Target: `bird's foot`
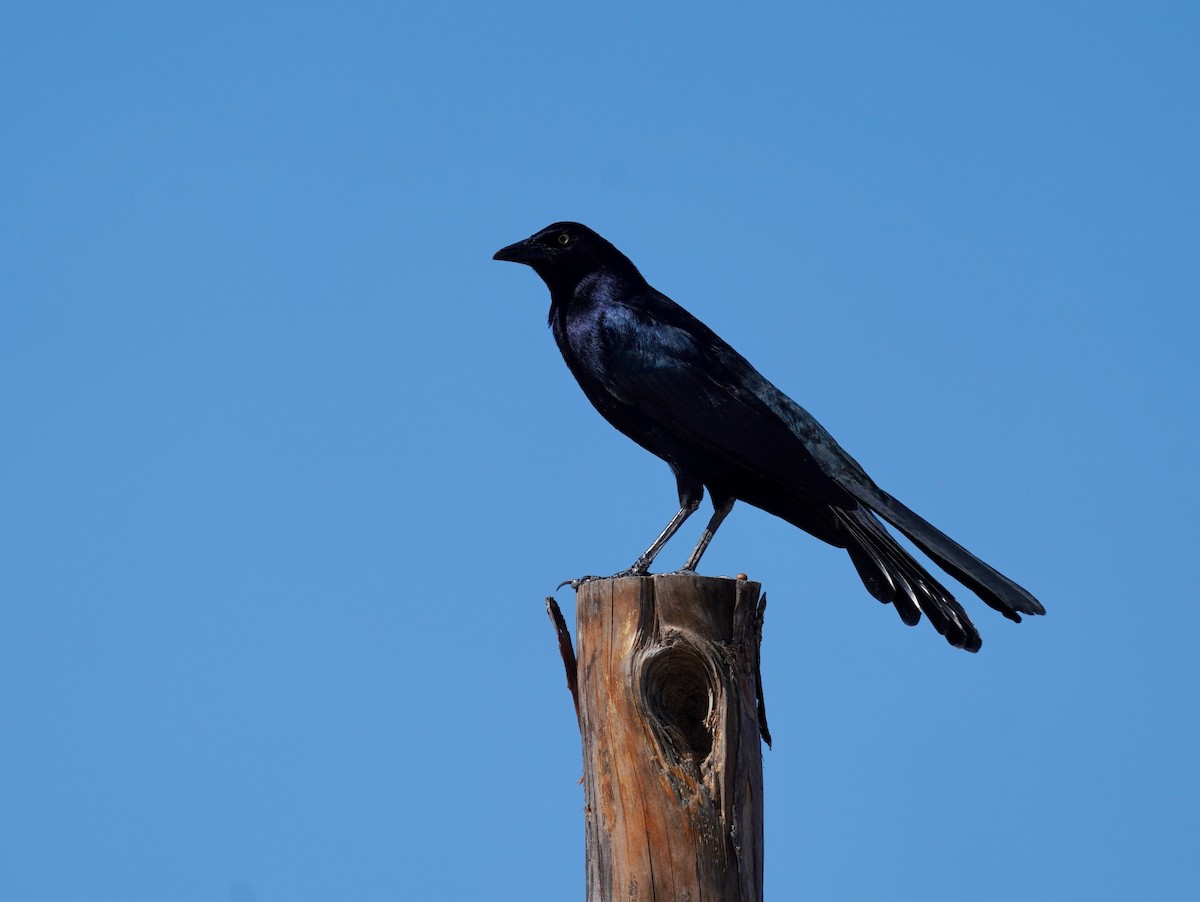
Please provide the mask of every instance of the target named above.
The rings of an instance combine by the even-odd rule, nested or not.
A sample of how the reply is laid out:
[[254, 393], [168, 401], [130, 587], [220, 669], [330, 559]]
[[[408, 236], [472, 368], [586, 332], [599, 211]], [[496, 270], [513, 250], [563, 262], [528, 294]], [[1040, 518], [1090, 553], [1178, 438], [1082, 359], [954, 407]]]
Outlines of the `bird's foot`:
[[613, 579], [632, 576], [644, 576], [648, 575], [648, 569], [644, 567], [635, 566], [607, 576], [589, 575], [574, 579], [565, 580], [556, 587], [556, 591], [569, 584], [574, 590], [578, 591], [579, 587], [585, 583], [596, 580], [609, 579]]

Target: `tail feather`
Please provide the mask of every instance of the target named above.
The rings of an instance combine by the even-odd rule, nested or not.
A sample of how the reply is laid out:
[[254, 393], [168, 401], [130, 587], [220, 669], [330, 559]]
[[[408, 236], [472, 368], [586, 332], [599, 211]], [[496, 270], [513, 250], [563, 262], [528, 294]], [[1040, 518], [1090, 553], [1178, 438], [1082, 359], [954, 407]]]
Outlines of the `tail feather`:
[[1037, 615], [1046, 613], [1044, 607], [1026, 590], [984, 562], [897, 500], [874, 485], [849, 484], [845, 487], [864, 504], [896, 528], [948, 573], [979, 596], [985, 603], [1015, 622], [1021, 622], [1020, 614]]
[[905, 624], [914, 625], [919, 621], [921, 612], [925, 613], [934, 627], [951, 645], [975, 652], [981, 647], [981, 638], [965, 611], [950, 592], [905, 551], [867, 509], [861, 507], [852, 511], [836, 510], [837, 517], [844, 529], [847, 537], [846, 547], [868, 591], [879, 600], [893, 603]]
[[911, 586], [900, 577], [877, 552], [872, 542], [865, 538], [852, 521], [845, 524], [847, 530], [855, 539], [847, 543], [847, 550], [864, 585], [872, 596], [883, 603], [892, 603], [903, 622], [910, 626], [916, 625], [920, 620], [921, 612]]

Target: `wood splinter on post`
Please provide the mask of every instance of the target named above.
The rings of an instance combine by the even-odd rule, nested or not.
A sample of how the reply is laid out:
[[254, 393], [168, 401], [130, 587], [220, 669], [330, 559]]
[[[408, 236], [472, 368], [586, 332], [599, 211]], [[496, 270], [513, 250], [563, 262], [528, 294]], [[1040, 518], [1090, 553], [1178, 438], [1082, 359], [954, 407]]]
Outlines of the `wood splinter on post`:
[[587, 858], [587, 902], [714, 899], [723, 902], [762, 902], [762, 740], [770, 741], [763, 704], [759, 660], [764, 599], [756, 582], [676, 574], [589, 580], [577, 590], [577, 662], [563, 618], [552, 598], [547, 600], [577, 709], [583, 743]]

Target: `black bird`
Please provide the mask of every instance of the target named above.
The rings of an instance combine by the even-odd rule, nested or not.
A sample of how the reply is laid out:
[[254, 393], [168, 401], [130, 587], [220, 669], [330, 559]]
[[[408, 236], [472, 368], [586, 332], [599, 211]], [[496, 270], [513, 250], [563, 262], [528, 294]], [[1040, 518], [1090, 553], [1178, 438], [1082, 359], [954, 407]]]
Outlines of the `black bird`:
[[846, 549], [868, 591], [881, 602], [892, 602], [904, 623], [915, 626], [923, 612], [950, 644], [973, 652], [981, 647], [980, 635], [955, 597], [892, 538], [877, 516], [894, 526], [947, 572], [1007, 618], [1019, 623], [1021, 614], [1045, 614], [1044, 608], [1031, 594], [992, 568], [877, 486], [864, 470], [808, 412], [769, 382], [707, 326], [646, 282], [632, 262], [604, 238], [580, 223], [559, 222], [497, 252], [493, 258], [531, 266], [550, 289], [549, 324], [564, 359], [589, 400], [614, 427], [669, 464], [677, 481], [680, 511], [624, 575], [644, 575], [662, 547], [697, 508], [707, 487], [715, 512], [682, 570], [694, 571], [714, 534], [738, 498], [775, 515], [834, 546]]

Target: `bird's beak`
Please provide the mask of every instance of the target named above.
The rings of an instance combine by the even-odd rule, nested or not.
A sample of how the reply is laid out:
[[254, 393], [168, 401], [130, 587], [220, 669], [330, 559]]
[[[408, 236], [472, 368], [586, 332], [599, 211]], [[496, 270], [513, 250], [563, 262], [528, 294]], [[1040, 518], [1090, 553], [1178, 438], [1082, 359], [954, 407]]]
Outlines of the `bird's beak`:
[[547, 255], [545, 248], [526, 239], [505, 247], [494, 253], [493, 260], [515, 262], [530, 265], [536, 262], [546, 259]]

